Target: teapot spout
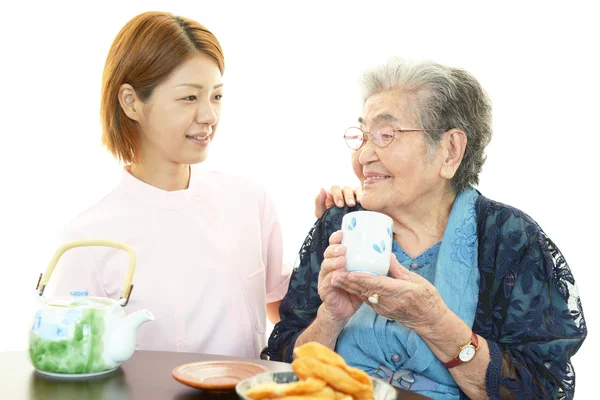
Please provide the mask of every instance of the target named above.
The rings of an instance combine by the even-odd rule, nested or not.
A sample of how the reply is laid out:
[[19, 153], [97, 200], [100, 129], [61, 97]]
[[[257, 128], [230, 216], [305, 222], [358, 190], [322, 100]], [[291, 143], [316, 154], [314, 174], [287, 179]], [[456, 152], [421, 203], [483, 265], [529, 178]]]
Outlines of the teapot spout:
[[148, 310], [140, 310], [120, 319], [115, 326], [110, 346], [111, 357], [115, 363], [122, 363], [131, 357], [135, 349], [137, 332], [140, 326], [146, 322], [155, 320], [155, 316]]

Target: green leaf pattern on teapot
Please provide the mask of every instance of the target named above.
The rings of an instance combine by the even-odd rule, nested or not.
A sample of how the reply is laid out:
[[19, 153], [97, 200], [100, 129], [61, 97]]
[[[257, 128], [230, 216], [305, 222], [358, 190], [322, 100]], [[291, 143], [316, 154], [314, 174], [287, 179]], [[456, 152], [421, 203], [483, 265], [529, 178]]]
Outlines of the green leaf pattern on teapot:
[[103, 355], [104, 350], [103, 337], [105, 332], [104, 311], [97, 309], [71, 309], [66, 312], [63, 319], [58, 323], [50, 323], [42, 318], [40, 311], [36, 314], [30, 335], [30, 342], [29, 351], [31, 360], [36, 368], [43, 371], [51, 371], [55, 373], [72, 374], [92, 373], [104, 371], [109, 369], [113, 366], [106, 365]]

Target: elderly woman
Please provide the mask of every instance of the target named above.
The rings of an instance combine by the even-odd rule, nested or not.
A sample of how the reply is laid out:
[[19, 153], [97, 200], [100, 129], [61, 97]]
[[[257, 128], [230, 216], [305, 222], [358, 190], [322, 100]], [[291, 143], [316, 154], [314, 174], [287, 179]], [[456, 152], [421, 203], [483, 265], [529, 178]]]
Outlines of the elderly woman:
[[[363, 187], [360, 206], [329, 209], [315, 224], [300, 251], [300, 263], [292, 274], [289, 290], [280, 307], [281, 321], [275, 326], [262, 357], [291, 362], [293, 348], [309, 341], [316, 341], [335, 349], [348, 363], [399, 386], [437, 399], [478, 398], [573, 398], [575, 377], [570, 358], [580, 348], [587, 331], [573, 277], [559, 249], [528, 215], [512, 207], [487, 199], [473, 188], [485, 159], [484, 150], [491, 138], [491, 104], [477, 80], [465, 71], [430, 62], [414, 63], [394, 60], [364, 75], [364, 106], [359, 128], [349, 128], [344, 137], [352, 152], [352, 166]], [[345, 214], [362, 208], [383, 213], [393, 218], [393, 253], [388, 277], [345, 272], [345, 249], [341, 244], [341, 220]]]

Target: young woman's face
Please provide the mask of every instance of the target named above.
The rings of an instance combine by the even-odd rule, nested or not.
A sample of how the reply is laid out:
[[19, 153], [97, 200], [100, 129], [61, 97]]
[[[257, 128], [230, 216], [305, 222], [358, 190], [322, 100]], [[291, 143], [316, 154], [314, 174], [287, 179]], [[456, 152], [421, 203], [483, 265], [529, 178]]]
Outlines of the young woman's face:
[[148, 100], [141, 103], [138, 121], [140, 129], [140, 144], [137, 155], [140, 162], [167, 162], [179, 164], [193, 164], [202, 162], [206, 159], [209, 146], [215, 134], [218, 123], [221, 107], [222, 88], [221, 73], [216, 63], [207, 55], [199, 53], [181, 65], [156, 87]]

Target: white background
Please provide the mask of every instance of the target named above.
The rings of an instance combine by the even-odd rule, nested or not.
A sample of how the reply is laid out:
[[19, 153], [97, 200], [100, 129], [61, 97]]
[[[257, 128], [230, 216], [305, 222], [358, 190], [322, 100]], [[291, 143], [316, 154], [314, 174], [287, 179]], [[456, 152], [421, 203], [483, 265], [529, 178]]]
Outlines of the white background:
[[55, 239], [60, 228], [111, 190], [119, 181], [121, 168], [101, 146], [98, 111], [102, 69], [109, 46], [122, 25], [135, 15], [146, 10], [170, 11], [200, 21], [220, 39], [226, 57], [225, 92], [222, 122], [206, 166], [250, 176], [265, 184], [277, 204], [283, 225], [288, 258], [291, 263], [313, 221], [313, 199], [319, 188], [337, 184], [356, 184], [342, 137], [344, 129], [355, 122], [361, 107], [357, 83], [361, 71], [392, 56], [430, 59], [469, 70], [480, 80], [494, 102], [494, 135], [478, 188], [488, 197], [518, 207], [533, 217], [562, 250], [578, 282], [590, 334], [574, 361], [577, 374], [577, 398], [591, 398], [597, 366], [599, 288], [597, 279], [598, 175], [600, 80], [598, 76], [599, 13], [592, 8], [592, 2], [498, 2], [497, 6], [470, 2], [325, 2], [264, 2], [191, 1], [179, 3], [167, 0], [136, 2], [22, 2], [1, 6], [1, 39], [0, 212], [0, 311], [0, 351], [26, 349], [29, 321], [35, 309], [33, 288], [55, 249]]

